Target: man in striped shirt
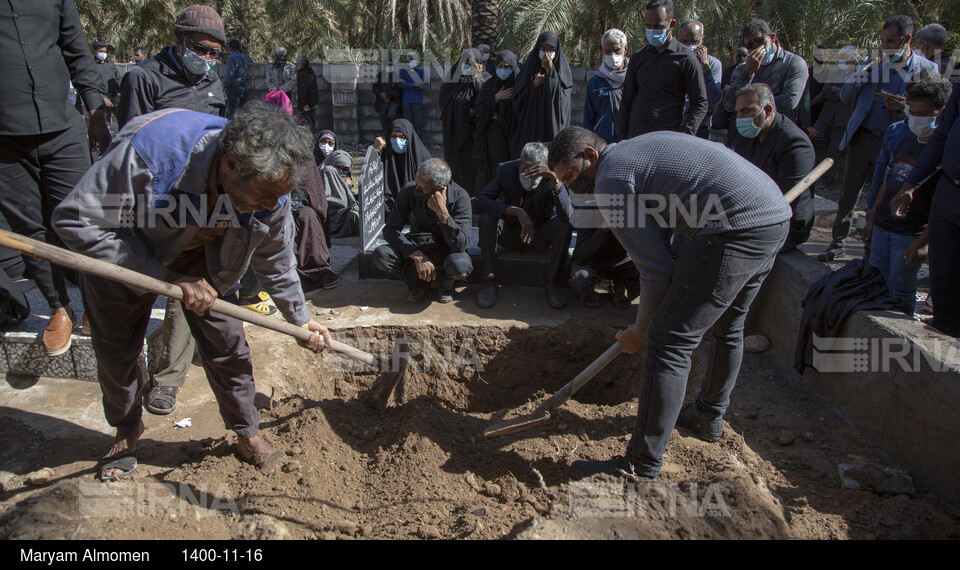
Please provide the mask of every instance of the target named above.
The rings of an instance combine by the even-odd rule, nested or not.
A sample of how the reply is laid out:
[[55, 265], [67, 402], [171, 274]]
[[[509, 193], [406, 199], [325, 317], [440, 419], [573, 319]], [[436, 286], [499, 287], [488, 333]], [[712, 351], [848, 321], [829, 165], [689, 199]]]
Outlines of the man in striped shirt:
[[[777, 184], [759, 169], [726, 147], [687, 135], [670, 132], [655, 132], [610, 145], [586, 129], [571, 127], [561, 132], [550, 145], [549, 166], [572, 193], [593, 194], [603, 216], [638, 268], [642, 287], [635, 325], [617, 334], [627, 353], [633, 354], [646, 345], [647, 355], [635, 429], [624, 456], [603, 462], [578, 462], [574, 465], [586, 473], [625, 471], [645, 480], [657, 478], [673, 426], [679, 425], [705, 441], [718, 441], [722, 434], [724, 414], [739, 371], [743, 349], [743, 331], [746, 314], [787, 235], [791, 210]], [[697, 399], [681, 410], [692, 354], [708, 330], [712, 335], [707, 374]], [[670, 238], [680, 234], [693, 240], [676, 264], [671, 257]]]

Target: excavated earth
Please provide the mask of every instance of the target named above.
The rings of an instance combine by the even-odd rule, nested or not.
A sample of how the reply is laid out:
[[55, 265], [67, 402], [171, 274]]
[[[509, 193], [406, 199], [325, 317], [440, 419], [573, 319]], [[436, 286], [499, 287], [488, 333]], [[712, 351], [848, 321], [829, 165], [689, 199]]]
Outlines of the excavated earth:
[[[72, 419], [55, 419], [10, 401], [0, 407], [0, 463], [5, 474], [0, 505], [0, 538], [285, 538], [308, 539], [687, 538], [957, 538], [960, 511], [926, 490], [884, 493], [842, 488], [838, 464], [901, 466], [876, 447], [839, 408], [826, 401], [776, 353], [747, 354], [721, 442], [710, 444], [674, 430], [659, 483], [636, 485], [611, 477], [578, 478], [570, 463], [578, 459], [606, 459], [623, 452], [632, 429], [642, 357], [622, 355], [544, 425], [502, 438], [485, 439], [483, 429], [511, 414], [531, 410], [536, 401], [556, 391], [605, 350], [633, 315], [608, 307], [595, 312], [574, 306], [561, 316], [524, 321], [509, 318], [511, 305], [521, 312], [526, 298], [504, 303], [503, 312], [468, 314], [476, 286], [466, 287], [452, 310], [434, 306], [420, 313], [408, 307], [394, 282], [356, 282], [343, 285], [380, 302], [372, 307], [347, 303], [350, 291], [314, 298], [315, 310], [343, 341], [385, 355], [401, 337], [409, 340], [414, 360], [385, 407], [363, 396], [382, 375], [334, 354], [311, 355], [277, 333], [247, 328], [255, 365], [263, 437], [286, 454], [271, 474], [239, 461], [199, 367], [192, 367], [178, 409], [168, 417], [148, 416], [138, 474], [131, 480], [103, 485], [94, 479], [95, 460], [112, 438], [100, 419], [97, 386], [73, 381], [6, 379], [20, 390], [48, 390], [49, 410], [81, 405], [88, 411]], [[696, 352], [687, 394], [692, 399], [703, 377], [705, 345]], [[25, 482], [29, 473], [49, 468], [47, 483], [37, 486]], [[529, 295], [542, 314], [542, 291]], [[172, 424], [190, 416], [192, 428], [177, 428]]]

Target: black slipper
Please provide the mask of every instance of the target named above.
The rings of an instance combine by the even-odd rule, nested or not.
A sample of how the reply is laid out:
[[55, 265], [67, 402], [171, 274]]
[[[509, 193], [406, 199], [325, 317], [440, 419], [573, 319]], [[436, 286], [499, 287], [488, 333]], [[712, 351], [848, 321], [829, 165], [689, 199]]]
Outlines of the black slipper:
[[[101, 459], [98, 465], [98, 477], [102, 482], [119, 480], [132, 477], [137, 470], [138, 462], [138, 457], [140, 446], [139, 440], [133, 453], [127, 453], [119, 456], [104, 458]], [[104, 477], [104, 472], [112, 469], [121, 469], [122, 473], [108, 477]]]

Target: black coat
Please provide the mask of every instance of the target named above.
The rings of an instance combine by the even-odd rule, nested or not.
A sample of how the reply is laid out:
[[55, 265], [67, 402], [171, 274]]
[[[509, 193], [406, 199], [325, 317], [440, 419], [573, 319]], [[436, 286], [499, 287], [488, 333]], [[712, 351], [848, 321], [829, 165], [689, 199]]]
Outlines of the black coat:
[[[807, 134], [788, 118], [778, 112], [769, 131], [762, 142], [758, 138], [748, 139], [738, 134], [734, 135], [734, 150], [762, 170], [776, 182], [784, 195], [814, 169], [816, 157], [814, 147]], [[806, 241], [812, 230], [814, 219], [814, 192], [812, 187], [797, 198], [791, 205], [793, 212], [788, 237], [783, 250], [789, 250]]]
[[305, 105], [310, 107], [311, 109], [319, 105], [320, 101], [316, 75], [312, 68], [307, 66], [297, 71], [298, 102], [299, 108], [294, 111], [302, 112]]
[[[523, 146], [529, 142], [550, 142], [562, 130], [570, 125], [571, 101], [574, 86], [572, 72], [556, 34], [544, 31], [539, 37], [531, 52], [520, 69], [513, 93], [513, 103], [515, 123], [511, 139], [511, 157], [519, 157]], [[534, 82], [543, 67], [539, 54], [539, 47], [545, 43], [556, 47], [556, 54], [551, 70], [540, 87], [535, 87]]]
[[523, 208], [530, 217], [535, 226], [540, 226], [556, 216], [556, 204], [553, 194], [553, 181], [548, 179], [544, 178], [539, 185], [529, 192], [525, 191], [519, 181], [520, 161], [515, 160], [500, 164], [495, 178], [485, 187], [478, 194], [474, 200], [474, 206], [477, 212], [486, 213], [498, 218], [503, 218], [506, 211], [510, 206]]
[[[402, 93], [398, 85], [395, 81], [383, 81], [384, 69], [378, 73], [377, 81], [373, 84], [372, 89], [375, 96], [374, 105], [375, 110], [379, 113], [383, 112], [385, 106], [389, 104], [383, 101], [379, 95], [384, 92], [388, 98], [399, 105], [402, 104]], [[388, 80], [391, 79], [388, 75]]]

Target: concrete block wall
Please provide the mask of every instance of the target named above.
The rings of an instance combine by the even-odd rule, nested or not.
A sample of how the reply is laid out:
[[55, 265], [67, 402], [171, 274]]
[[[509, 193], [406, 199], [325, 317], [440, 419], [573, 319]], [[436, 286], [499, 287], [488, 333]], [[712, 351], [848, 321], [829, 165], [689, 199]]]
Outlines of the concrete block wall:
[[[320, 95], [320, 104], [316, 111], [318, 129], [331, 129], [339, 135], [341, 142], [348, 144], [370, 144], [376, 136], [382, 135], [378, 113], [374, 110], [374, 98], [372, 83], [376, 76], [376, 66], [349, 64], [333, 64], [315, 63], [310, 65], [317, 76]], [[424, 143], [430, 145], [442, 145], [442, 127], [438, 105], [440, 89], [450, 66], [446, 64], [436, 64], [429, 68], [428, 86], [424, 93], [423, 118]], [[573, 68], [574, 86], [571, 109], [571, 125], [582, 125], [582, 119], [587, 80], [594, 74], [595, 69], [583, 68]], [[262, 100], [266, 94], [266, 70], [271, 63], [252, 63], [248, 69], [247, 84], [249, 100]], [[226, 65], [218, 64], [214, 70], [222, 77], [226, 74]]]
[[[846, 319], [839, 337], [866, 339], [870, 354], [879, 354], [866, 371], [822, 373], [808, 367], [805, 374], [825, 397], [841, 405], [865, 431], [875, 437], [883, 449], [906, 465], [919, 488], [934, 491], [947, 502], [960, 503], [960, 401], [960, 343], [943, 335], [900, 313], [885, 311], [858, 312]], [[768, 336], [775, 350], [789, 363], [793, 362], [803, 309], [802, 303], [810, 286], [830, 271], [825, 265], [799, 251], [779, 255], [773, 271], [766, 280], [748, 316], [748, 329]], [[905, 367], [889, 356], [906, 348], [902, 357]], [[889, 351], [881, 347], [886, 343], [894, 343]]]

